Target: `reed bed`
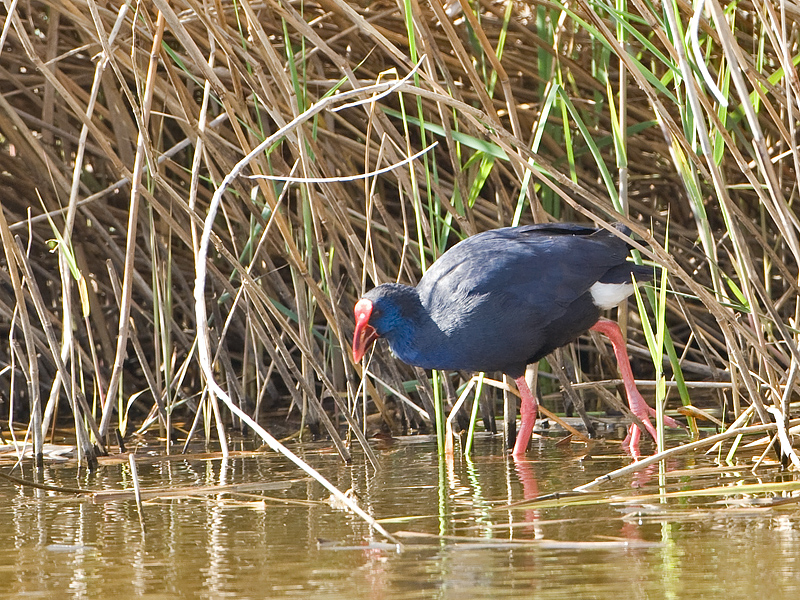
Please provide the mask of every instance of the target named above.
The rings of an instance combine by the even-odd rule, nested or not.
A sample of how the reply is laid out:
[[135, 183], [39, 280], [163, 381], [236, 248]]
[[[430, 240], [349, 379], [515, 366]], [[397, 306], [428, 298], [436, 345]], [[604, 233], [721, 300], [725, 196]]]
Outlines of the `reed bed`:
[[[489, 228], [550, 220], [627, 223], [640, 257], [657, 269], [656, 283], [638, 299], [638, 311], [621, 310], [640, 376], [651, 381], [658, 406], [695, 405], [717, 410], [722, 426], [787, 422], [797, 387], [800, 229], [795, 210], [800, 180], [798, 4], [790, 2], [652, 3], [646, 0], [547, 2], [407, 2], [156, 0], [151, 3], [6, 1], [0, 50], [0, 233], [2, 237], [0, 379], [8, 437], [20, 437], [12, 423], [25, 422], [37, 456], [56, 423], [71, 419], [81, 456], [89, 460], [138, 432], [159, 431], [171, 453], [189, 438], [225, 441], [232, 430], [254, 430], [276, 450], [286, 449], [277, 439], [305, 432], [329, 437], [346, 460], [352, 435], [370, 458], [368, 422], [397, 433], [429, 427], [438, 406], [453, 404], [468, 375], [428, 377], [377, 351], [366, 375], [351, 359], [352, 305], [365, 288], [388, 281], [412, 282], [456, 240]], [[588, 337], [561, 357], [574, 381], [616, 377], [603, 344]], [[695, 382], [716, 385], [699, 402]], [[778, 441], [794, 462], [790, 433]]]

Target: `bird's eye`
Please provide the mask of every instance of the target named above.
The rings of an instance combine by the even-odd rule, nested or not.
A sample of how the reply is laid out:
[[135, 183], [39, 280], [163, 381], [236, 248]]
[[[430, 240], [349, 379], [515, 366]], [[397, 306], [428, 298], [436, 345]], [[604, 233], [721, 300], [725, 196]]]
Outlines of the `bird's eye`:
[[381, 317], [382, 316], [382, 312], [380, 310], [374, 309], [373, 310], [371, 314], [371, 319], [377, 319]]

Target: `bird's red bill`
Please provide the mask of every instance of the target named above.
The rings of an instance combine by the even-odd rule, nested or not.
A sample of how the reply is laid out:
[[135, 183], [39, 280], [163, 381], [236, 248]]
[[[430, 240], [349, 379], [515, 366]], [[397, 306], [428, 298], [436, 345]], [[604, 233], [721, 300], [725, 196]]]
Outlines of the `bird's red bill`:
[[372, 301], [361, 298], [354, 307], [355, 323], [355, 329], [353, 343], [353, 357], [355, 362], [359, 362], [373, 342], [379, 337], [375, 329], [369, 323], [373, 308]]

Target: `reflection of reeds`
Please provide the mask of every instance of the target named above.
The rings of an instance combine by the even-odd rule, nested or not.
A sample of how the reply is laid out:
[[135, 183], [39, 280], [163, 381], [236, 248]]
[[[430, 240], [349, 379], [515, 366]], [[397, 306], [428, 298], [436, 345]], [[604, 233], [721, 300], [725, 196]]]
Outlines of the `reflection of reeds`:
[[[406, 14], [388, 2], [262, 3], [187, 3], [158, 1], [131, 9], [43, 2], [19, 3], [4, 24], [0, 63], [0, 194], [3, 253], [1, 384], [12, 412], [29, 415], [37, 447], [69, 406], [82, 453], [91, 458], [94, 445], [116, 429], [124, 436], [157, 423], [172, 436], [203, 426], [208, 440], [243, 424], [208, 393], [198, 362], [193, 292], [198, 242], [214, 191], [244, 157], [272, 135], [275, 141], [245, 163], [225, 188], [213, 227], [205, 287], [213, 375], [233, 404], [277, 434], [288, 411], [303, 418], [286, 435], [304, 427], [337, 438], [343, 412], [360, 422], [376, 411], [393, 431], [425, 425], [410, 401], [432, 409], [434, 397], [455, 396], [460, 382], [440, 377], [436, 386], [379, 350], [369, 366], [387, 385], [360, 378], [361, 368], [350, 361], [353, 301], [363, 289], [388, 280], [411, 282], [457, 238], [490, 228], [541, 219], [623, 221], [638, 235], [641, 256], [667, 270], [667, 286], [640, 303], [659, 322], [649, 328], [629, 317], [628, 333], [637, 346], [647, 339], [670, 358], [663, 377], [680, 381], [676, 387], [657, 385], [670, 406], [691, 401], [682, 376], [732, 382], [717, 399], [735, 417], [753, 403], [755, 420], [768, 422], [773, 404], [786, 414], [797, 369], [799, 224], [792, 208], [800, 182], [796, 127], [800, 93], [794, 73], [799, 49], [780, 25], [797, 20], [767, 4], [724, 16], [714, 0], [706, 14], [680, 3], [678, 15], [637, 0], [612, 6], [582, 1], [563, 7], [533, 3], [481, 4], [475, 16], [429, 3], [408, 3]], [[388, 387], [412, 396], [399, 402]]]

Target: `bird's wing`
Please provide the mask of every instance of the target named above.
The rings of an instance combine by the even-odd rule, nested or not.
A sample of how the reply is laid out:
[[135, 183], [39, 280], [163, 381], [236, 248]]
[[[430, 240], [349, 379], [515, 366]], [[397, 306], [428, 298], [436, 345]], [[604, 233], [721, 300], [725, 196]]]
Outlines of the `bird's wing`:
[[465, 296], [501, 294], [529, 307], [567, 307], [608, 273], [624, 271], [629, 250], [624, 241], [605, 231], [573, 224], [549, 224], [492, 230], [466, 239], [449, 250], [427, 271], [417, 287], [423, 304], [430, 309], [447, 304], [453, 295]]

